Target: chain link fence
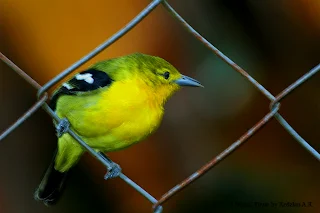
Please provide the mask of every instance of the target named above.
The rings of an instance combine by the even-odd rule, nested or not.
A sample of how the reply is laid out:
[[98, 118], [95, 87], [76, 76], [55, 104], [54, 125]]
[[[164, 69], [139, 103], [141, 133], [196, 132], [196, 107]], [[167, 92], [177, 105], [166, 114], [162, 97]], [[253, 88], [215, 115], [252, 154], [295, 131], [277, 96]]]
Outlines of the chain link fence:
[[[266, 114], [263, 118], [231, 145], [194, 173], [168, 191], [158, 199], [155, 198], [125, 175], [122, 172], [119, 177], [141, 194], [153, 204], [153, 212], [159, 213], [162, 212], [162, 204], [168, 200], [182, 189], [189, 185], [215, 166], [243, 144], [274, 117], [295, 140], [313, 156], [320, 161], [320, 154], [301, 137], [278, 112], [280, 108], [280, 101], [292, 92], [298, 87], [316, 74], [320, 69], [320, 63], [277, 95], [273, 95], [244, 70], [215, 47], [190, 26], [170, 5], [168, 2], [161, 0], [154, 0], [124, 27], [88, 54], [62, 72], [47, 83], [41, 86], [16, 65], [0, 52], [0, 59], [15, 71], [38, 91], [37, 93], [38, 101], [23, 115], [0, 135], [0, 141], [11, 133], [21, 124], [28, 119], [31, 115], [42, 107], [55, 121], [59, 122], [60, 120], [54, 112], [49, 107], [46, 103], [48, 99], [47, 91], [70, 73], [88, 61], [115, 42], [133, 28], [154, 10], [159, 4], [163, 7], [190, 33], [226, 63], [232, 67], [235, 71], [239, 73], [256, 87], [264, 96], [270, 100], [270, 112]], [[111, 164], [103, 158], [83, 141], [69, 128], [68, 133], [78, 141], [85, 149], [105, 166], [110, 170]]]

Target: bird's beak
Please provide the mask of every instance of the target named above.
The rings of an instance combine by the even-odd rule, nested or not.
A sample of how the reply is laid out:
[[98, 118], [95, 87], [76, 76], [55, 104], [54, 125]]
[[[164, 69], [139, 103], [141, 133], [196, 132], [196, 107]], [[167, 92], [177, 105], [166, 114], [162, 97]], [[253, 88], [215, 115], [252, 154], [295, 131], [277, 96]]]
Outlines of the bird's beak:
[[204, 86], [200, 84], [200, 82], [190, 77], [184, 75], [183, 74], [180, 78], [174, 81], [175, 83], [181, 86], [199, 87], [204, 87]]

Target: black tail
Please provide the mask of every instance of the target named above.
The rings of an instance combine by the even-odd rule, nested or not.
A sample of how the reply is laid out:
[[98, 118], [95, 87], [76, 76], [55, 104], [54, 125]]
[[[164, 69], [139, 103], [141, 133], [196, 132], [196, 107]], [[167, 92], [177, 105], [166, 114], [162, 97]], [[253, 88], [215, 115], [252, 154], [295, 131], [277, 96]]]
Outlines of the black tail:
[[55, 170], [54, 165], [56, 154], [58, 152], [55, 152], [54, 157], [47, 170], [43, 178], [34, 195], [34, 198], [39, 201], [41, 201], [46, 205], [52, 205], [56, 204], [56, 203], [60, 197], [63, 191], [68, 172], [68, 171], [63, 173], [59, 172], [60, 171]]

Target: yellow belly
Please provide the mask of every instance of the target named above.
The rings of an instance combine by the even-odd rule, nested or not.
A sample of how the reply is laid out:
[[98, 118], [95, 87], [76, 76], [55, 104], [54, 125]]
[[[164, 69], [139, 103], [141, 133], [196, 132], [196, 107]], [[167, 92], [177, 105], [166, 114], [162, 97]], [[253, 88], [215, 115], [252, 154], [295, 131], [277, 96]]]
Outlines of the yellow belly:
[[73, 128], [83, 139], [91, 147], [99, 150], [109, 152], [125, 148], [140, 141], [155, 131], [158, 127], [162, 119], [163, 113], [163, 107], [152, 99], [151, 94], [140, 89], [142, 87], [134, 87], [127, 83], [116, 83], [109, 88], [103, 88], [95, 94], [91, 94], [85, 97], [81, 96], [62, 97], [58, 100], [57, 113], [59, 117], [66, 117], [70, 122]]

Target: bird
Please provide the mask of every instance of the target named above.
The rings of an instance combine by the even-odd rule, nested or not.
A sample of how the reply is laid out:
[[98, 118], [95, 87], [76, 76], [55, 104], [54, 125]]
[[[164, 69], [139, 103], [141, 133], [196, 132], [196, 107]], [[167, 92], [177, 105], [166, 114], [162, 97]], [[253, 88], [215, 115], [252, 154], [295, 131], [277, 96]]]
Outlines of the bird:
[[[99, 153], [113, 152], [127, 148], [143, 140], [156, 131], [162, 120], [164, 113], [164, 106], [168, 99], [183, 86], [198, 87], [203, 87], [200, 82], [190, 77], [183, 75], [171, 64], [161, 57], [138, 53], [133, 53], [128, 55], [97, 62], [85, 70], [76, 74], [54, 91], [50, 99], [49, 107], [62, 119], [60, 123], [56, 123], [58, 139], [57, 147], [52, 160], [34, 194], [34, 198], [48, 206], [56, 204], [60, 198], [64, 189], [67, 176], [73, 166], [75, 166], [86, 150], [69, 134], [58, 131], [66, 127], [66, 123], [70, 125], [75, 133], [89, 146]], [[109, 177], [116, 176], [122, 170], [115, 162], [109, 172]]]

